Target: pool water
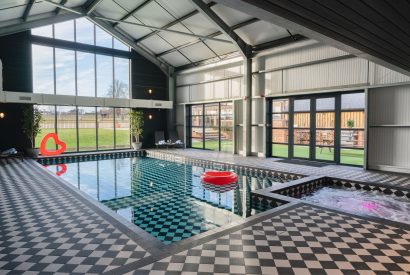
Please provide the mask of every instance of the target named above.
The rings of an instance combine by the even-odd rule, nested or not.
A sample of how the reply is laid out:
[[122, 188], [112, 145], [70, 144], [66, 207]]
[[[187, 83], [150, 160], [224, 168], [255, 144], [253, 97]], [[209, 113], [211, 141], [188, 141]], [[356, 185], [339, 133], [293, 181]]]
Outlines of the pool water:
[[394, 221], [410, 224], [410, 199], [403, 197], [398, 197], [369, 191], [344, 189], [333, 187], [324, 187], [309, 195], [304, 195], [301, 199], [306, 201], [336, 208], [349, 211], [354, 213], [374, 216]]
[[220, 188], [201, 184], [200, 175], [205, 171], [203, 167], [194, 166], [145, 157], [126, 158], [78, 162], [47, 166], [48, 169], [108, 207], [123, 217], [146, 231], [164, 243], [169, 244], [245, 218], [259, 211], [250, 207], [250, 191], [268, 187], [286, 181], [280, 178], [263, 177], [254, 177], [238, 174], [238, 183]]

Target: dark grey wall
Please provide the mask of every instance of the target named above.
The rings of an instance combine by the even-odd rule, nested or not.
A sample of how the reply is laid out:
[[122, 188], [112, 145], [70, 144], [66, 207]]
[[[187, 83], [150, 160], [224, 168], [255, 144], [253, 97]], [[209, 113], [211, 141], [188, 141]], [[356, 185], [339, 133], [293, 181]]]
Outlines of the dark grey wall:
[[[8, 91], [25, 92], [32, 92], [32, 76], [31, 55], [30, 32], [22, 32], [16, 34], [0, 37], [0, 58], [3, 64], [3, 89]], [[14, 147], [21, 150], [27, 147], [30, 143], [23, 134], [20, 127], [22, 118], [22, 114], [23, 104], [0, 104], [0, 112], [5, 112], [5, 118], [0, 119], [0, 150]]]
[[[168, 83], [167, 76], [155, 65], [146, 59], [134, 52], [133, 53], [133, 57], [131, 65], [132, 83], [132, 99], [139, 99], [168, 100]], [[166, 110], [154, 109], [139, 109], [144, 112], [145, 122], [142, 142], [143, 144], [143, 148], [153, 148], [155, 145], [155, 131], [163, 131], [167, 136], [167, 114]], [[150, 88], [152, 90], [152, 94], [147, 93]], [[148, 117], [151, 113], [152, 118], [150, 121]]]
[[[145, 99], [164, 100], [168, 100], [167, 76], [155, 65], [146, 59], [134, 52], [133, 57], [131, 70], [132, 72], [132, 97], [135, 99]], [[152, 89], [152, 94], [147, 93], [149, 89]]]

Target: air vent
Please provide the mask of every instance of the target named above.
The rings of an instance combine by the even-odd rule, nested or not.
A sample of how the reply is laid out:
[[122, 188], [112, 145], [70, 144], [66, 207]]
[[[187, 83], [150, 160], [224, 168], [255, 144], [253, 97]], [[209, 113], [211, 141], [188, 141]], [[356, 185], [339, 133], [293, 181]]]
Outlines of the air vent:
[[30, 101], [32, 100], [32, 98], [28, 96], [19, 96], [19, 100]]

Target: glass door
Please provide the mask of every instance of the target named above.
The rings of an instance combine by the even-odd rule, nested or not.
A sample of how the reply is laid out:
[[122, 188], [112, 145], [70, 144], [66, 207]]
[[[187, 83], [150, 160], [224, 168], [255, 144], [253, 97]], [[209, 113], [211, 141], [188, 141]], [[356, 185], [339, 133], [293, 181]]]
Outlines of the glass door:
[[310, 146], [311, 136], [311, 99], [295, 99], [294, 101], [293, 132], [293, 157], [296, 158], [310, 159], [311, 158], [310, 154], [311, 150]]
[[315, 111], [315, 125], [315, 129], [313, 130], [315, 134], [315, 142], [314, 147], [315, 153], [313, 157], [314, 160], [329, 161], [335, 161], [335, 97], [328, 97], [326, 98], [316, 98]]

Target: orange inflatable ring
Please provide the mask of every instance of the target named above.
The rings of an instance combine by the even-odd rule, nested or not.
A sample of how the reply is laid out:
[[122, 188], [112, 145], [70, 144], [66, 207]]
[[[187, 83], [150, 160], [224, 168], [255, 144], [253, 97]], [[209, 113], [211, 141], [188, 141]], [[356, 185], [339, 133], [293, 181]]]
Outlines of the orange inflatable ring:
[[238, 178], [237, 174], [233, 172], [225, 171], [205, 171], [201, 176], [201, 181], [209, 184], [220, 185], [224, 185], [231, 184], [237, 182]]

